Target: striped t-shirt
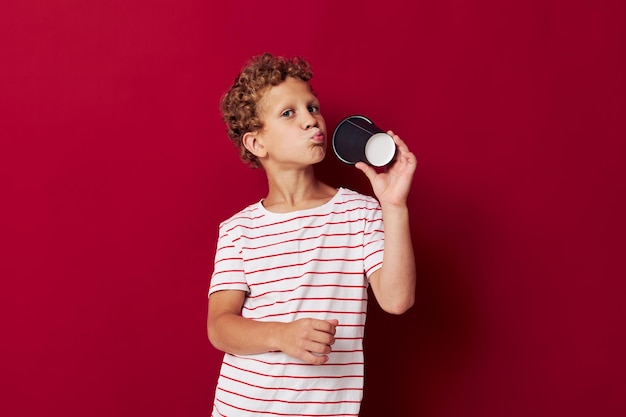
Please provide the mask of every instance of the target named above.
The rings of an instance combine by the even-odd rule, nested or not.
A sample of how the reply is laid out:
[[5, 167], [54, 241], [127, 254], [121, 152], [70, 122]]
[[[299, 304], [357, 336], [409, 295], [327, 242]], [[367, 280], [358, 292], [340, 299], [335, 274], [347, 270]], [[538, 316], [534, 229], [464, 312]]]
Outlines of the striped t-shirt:
[[363, 340], [367, 306], [368, 277], [382, 265], [384, 237], [381, 207], [376, 199], [341, 187], [330, 201], [319, 207], [287, 213], [271, 213], [259, 202], [249, 206], [221, 224], [209, 294], [222, 290], [240, 290], [246, 293], [241, 316], [255, 320], [289, 322], [302, 318], [337, 319], [339, 323], [328, 362], [322, 365], [311, 365], [281, 352], [246, 355], [225, 354], [216, 389], [212, 417], [255, 416], [335, 416], [358, 416], [363, 390]]

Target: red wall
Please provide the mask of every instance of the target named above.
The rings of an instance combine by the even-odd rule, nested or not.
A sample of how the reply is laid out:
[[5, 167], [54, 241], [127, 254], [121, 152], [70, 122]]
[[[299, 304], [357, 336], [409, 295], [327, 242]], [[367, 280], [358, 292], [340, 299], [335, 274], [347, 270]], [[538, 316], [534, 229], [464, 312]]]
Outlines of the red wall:
[[[358, 112], [401, 135], [420, 159], [410, 202], [419, 279], [416, 307], [402, 317], [387, 316], [372, 304], [366, 336], [367, 376], [362, 416], [626, 416], [625, 212], [626, 8], [619, 0], [507, 2], [484, 0], [279, 3], [194, 1], [19, 1], [4, 2], [0, 16], [0, 164], [2, 253], [0, 303], [0, 413], [3, 417], [44, 415], [83, 416], [208, 416], [221, 355], [205, 340], [206, 293], [219, 221], [264, 195], [264, 176], [241, 165], [219, 119], [217, 102], [247, 57], [263, 52], [307, 56], [316, 72], [313, 81], [330, 129], [344, 116]], [[329, 156], [318, 171], [329, 183], [371, 192], [360, 174]]]

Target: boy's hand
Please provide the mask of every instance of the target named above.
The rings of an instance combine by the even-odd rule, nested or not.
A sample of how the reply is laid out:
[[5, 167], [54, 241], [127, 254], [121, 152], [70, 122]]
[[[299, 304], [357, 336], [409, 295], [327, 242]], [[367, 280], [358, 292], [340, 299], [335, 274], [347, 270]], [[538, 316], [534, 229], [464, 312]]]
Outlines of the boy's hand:
[[319, 365], [328, 362], [328, 355], [331, 351], [331, 347], [335, 342], [334, 336], [336, 332], [336, 328], [338, 324], [338, 320], [320, 320], [308, 318], [302, 319], [286, 324], [279, 337], [281, 349], [280, 350], [292, 357], [300, 359], [310, 364]]
[[390, 130], [387, 132], [394, 140], [397, 147], [397, 152], [395, 160], [386, 168], [384, 172], [377, 172], [375, 168], [363, 162], [358, 162], [355, 166], [367, 176], [372, 186], [372, 188], [381, 205], [386, 204], [397, 206], [406, 204], [406, 200], [411, 186], [413, 175], [417, 165], [417, 161], [415, 155], [409, 151], [408, 147], [399, 137]]

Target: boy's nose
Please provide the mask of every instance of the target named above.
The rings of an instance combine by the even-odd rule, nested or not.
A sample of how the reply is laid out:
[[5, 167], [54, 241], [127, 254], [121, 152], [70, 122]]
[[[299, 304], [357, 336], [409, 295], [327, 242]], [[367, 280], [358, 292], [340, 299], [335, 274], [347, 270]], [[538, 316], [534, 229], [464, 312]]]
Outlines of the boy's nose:
[[317, 119], [309, 115], [309, 117], [305, 119], [304, 123], [305, 129], [309, 129], [313, 127], [316, 127], [318, 123]]

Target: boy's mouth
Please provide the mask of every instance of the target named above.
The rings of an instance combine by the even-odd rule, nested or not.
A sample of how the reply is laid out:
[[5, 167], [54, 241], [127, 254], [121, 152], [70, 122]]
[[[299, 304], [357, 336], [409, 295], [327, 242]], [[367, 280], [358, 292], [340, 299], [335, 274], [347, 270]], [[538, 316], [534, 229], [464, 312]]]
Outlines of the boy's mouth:
[[319, 143], [323, 143], [325, 135], [320, 131], [317, 131], [312, 137], [311, 139], [315, 142]]

